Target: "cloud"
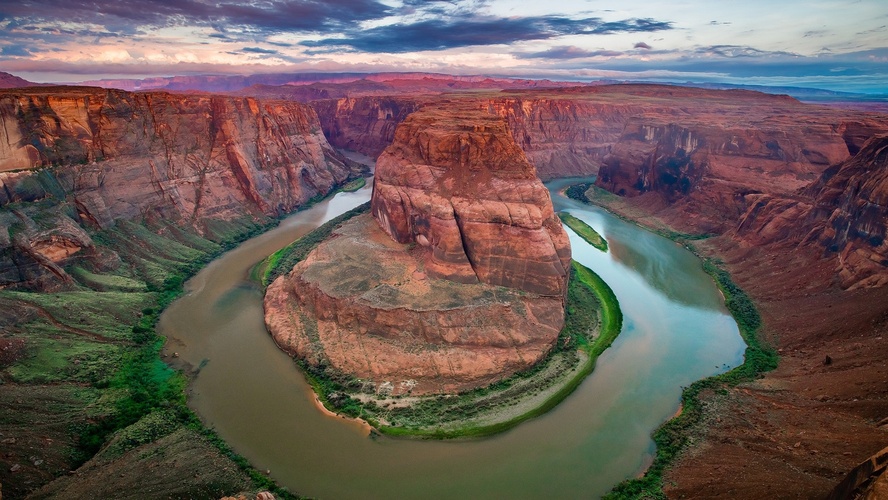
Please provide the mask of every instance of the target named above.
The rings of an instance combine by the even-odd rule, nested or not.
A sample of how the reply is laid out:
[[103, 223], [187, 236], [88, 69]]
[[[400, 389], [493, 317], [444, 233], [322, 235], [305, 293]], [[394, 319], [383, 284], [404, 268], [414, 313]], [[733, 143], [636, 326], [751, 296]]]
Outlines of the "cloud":
[[639, 42], [634, 45], [634, 48], [639, 49], [649, 50], [653, 48], [648, 44], [644, 42]]
[[377, 0], [267, 0], [260, 2], [237, 0], [214, 2], [206, 2], [195, 0], [142, 0], [138, 2], [122, 2], [118, 0], [32, 0], [28, 2], [3, 2], [0, 6], [0, 20], [25, 20], [35, 23], [86, 23], [105, 27], [111, 31], [126, 31], [128, 27], [137, 26], [165, 27], [174, 26], [212, 26], [216, 25], [239, 26], [263, 32], [289, 31], [326, 32], [357, 25], [358, 22], [383, 18], [391, 14], [391, 8]]
[[671, 23], [649, 19], [631, 19], [613, 22], [604, 22], [599, 18], [589, 18], [573, 19], [568, 17], [548, 16], [497, 18], [467, 16], [448, 19], [431, 19], [408, 23], [399, 23], [346, 33], [345, 38], [330, 38], [314, 41], [306, 41], [301, 44], [311, 47], [348, 47], [365, 52], [404, 53], [417, 51], [442, 50], [461, 47], [506, 44], [522, 41], [545, 40], [567, 35], [612, 34], [626, 32], [650, 32], [672, 29]]
[[542, 52], [526, 53], [517, 53], [513, 55], [520, 59], [548, 59], [561, 60], [596, 57], [613, 57], [623, 55], [622, 52], [606, 50], [600, 50], [590, 51], [574, 46], [558, 46]]
[[258, 47], [242, 47], [241, 52], [257, 54], [270, 55], [275, 55], [280, 53], [277, 50], [265, 49]]
[[699, 55], [712, 56], [717, 56], [727, 58], [742, 58], [786, 56], [791, 57], [799, 57], [798, 54], [782, 51], [766, 51], [747, 46], [731, 45], [713, 45], [695, 49], [695, 53]]
[[876, 28], [855, 33], [858, 35], [864, 35], [883, 32], [887, 29], [888, 29], [888, 25], [883, 25]]

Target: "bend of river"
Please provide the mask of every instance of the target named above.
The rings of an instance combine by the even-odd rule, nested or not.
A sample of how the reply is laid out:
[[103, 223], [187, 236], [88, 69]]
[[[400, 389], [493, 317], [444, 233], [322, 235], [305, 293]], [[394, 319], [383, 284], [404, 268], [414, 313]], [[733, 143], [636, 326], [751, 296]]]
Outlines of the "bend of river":
[[604, 494], [623, 479], [637, 475], [650, 463], [654, 447], [649, 433], [677, 411], [681, 387], [739, 364], [745, 347], [714, 283], [702, 270], [699, 260], [683, 247], [600, 210], [563, 197], [557, 192], [580, 178], [549, 182], [556, 210], [566, 210], [591, 225], [609, 241], [610, 253], [599, 252], [569, 230], [574, 259], [596, 271], [614, 290], [624, 314], [623, 330], [617, 340], [599, 359], [595, 371], [558, 408], [502, 434], [478, 440], [426, 441], [385, 438], [371, 439], [358, 423], [323, 414], [314, 404], [313, 394], [295, 363], [275, 345], [264, 328], [261, 291], [246, 278], [252, 265], [327, 220], [370, 199], [370, 186], [355, 193], [344, 193], [284, 220], [279, 227], [250, 240], [211, 263], [186, 284], [187, 294], [171, 305], [160, 318], [159, 332], [168, 338], [167, 352], [177, 352], [186, 363], [203, 367], [190, 386], [189, 405], [238, 452], [289, 490], [324, 499], [375, 498], [592, 498]]

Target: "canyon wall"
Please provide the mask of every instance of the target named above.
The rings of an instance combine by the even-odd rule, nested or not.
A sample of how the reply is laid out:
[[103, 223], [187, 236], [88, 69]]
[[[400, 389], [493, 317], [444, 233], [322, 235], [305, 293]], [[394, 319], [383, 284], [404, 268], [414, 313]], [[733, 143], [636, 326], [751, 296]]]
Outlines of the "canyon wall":
[[836, 275], [842, 288], [867, 287], [880, 287], [888, 285], [888, 242], [885, 237], [888, 224], [888, 135], [876, 135], [865, 143], [855, 156], [826, 170], [818, 179], [795, 196], [785, 197], [769, 194], [750, 195], [746, 197], [748, 208], [741, 218], [734, 234], [748, 245], [757, 246], [806, 247], [815, 254], [834, 261]]
[[420, 108], [425, 100], [420, 98], [407, 96], [379, 97], [368, 97], [346, 98], [314, 101], [310, 104], [317, 112], [324, 133], [329, 142], [337, 147], [353, 150], [374, 158], [393, 142], [396, 127], [411, 113]]
[[0, 246], [0, 287], [61, 273], [56, 265], [75, 252], [93, 247], [86, 232], [72, 228], [108, 229], [121, 219], [165, 221], [194, 228], [197, 232], [214, 238], [215, 221], [251, 218], [255, 220], [286, 213], [333, 188], [355, 174], [353, 164], [333, 150], [324, 137], [313, 109], [299, 103], [214, 96], [180, 96], [164, 93], [137, 94], [103, 89], [50, 87], [0, 93], [0, 204]]

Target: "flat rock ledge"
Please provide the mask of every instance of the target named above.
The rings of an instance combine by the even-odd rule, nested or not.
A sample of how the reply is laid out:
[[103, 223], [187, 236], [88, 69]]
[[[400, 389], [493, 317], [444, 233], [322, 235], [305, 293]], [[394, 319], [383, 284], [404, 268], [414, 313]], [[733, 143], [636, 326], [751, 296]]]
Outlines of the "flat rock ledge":
[[369, 215], [361, 215], [342, 226], [289, 273], [272, 282], [265, 295], [265, 321], [275, 341], [285, 351], [313, 366], [325, 366], [361, 379], [366, 389], [383, 394], [408, 394], [418, 395], [454, 393], [488, 385], [534, 365], [551, 350], [563, 325], [562, 299], [484, 283], [464, 284], [431, 277], [426, 271], [421, 247], [394, 242]]

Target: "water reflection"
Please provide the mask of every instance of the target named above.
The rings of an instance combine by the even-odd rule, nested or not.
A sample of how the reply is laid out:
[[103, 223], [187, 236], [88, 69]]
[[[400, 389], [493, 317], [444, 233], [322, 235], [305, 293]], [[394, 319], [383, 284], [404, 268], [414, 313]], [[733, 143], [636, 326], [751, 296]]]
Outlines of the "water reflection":
[[[651, 232], [640, 230], [637, 226], [610, 215], [602, 209], [561, 196], [554, 196], [553, 200], [556, 210], [566, 211], [593, 227], [608, 240], [609, 250], [613, 258], [627, 269], [642, 275], [650, 286], [660, 291], [671, 300], [687, 306], [724, 311], [720, 296], [712, 293], [713, 286], [702, 270], [700, 260], [688, 251], [674, 248], [677, 244]], [[554, 181], [547, 184], [553, 192], [573, 184], [593, 181], [594, 177]]]

